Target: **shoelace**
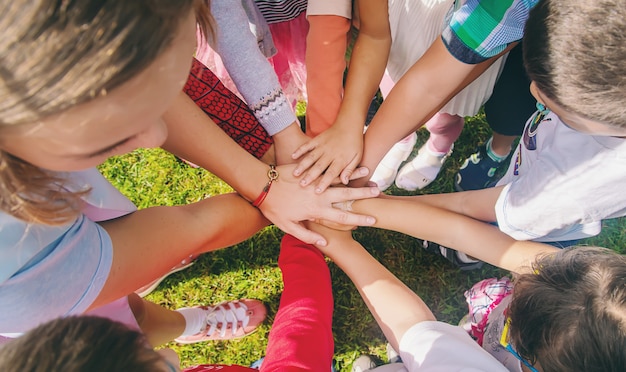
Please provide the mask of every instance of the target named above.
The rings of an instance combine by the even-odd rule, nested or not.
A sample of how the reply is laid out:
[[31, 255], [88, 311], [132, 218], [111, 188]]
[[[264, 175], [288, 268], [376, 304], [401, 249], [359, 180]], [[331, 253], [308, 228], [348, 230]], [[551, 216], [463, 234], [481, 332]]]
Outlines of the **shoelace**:
[[209, 327], [206, 335], [210, 335], [219, 330], [220, 337], [225, 337], [228, 326], [230, 323], [232, 335], [235, 335], [239, 326], [240, 321], [241, 323], [241, 328], [245, 329], [249, 322], [249, 318], [247, 306], [245, 304], [238, 302], [229, 302], [217, 305], [211, 310], [207, 316], [206, 322]]

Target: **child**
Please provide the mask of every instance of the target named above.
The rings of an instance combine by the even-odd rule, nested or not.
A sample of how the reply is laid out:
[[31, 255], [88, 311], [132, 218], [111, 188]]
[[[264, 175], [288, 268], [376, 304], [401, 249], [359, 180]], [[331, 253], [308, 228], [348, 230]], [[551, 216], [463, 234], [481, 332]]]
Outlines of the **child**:
[[526, 27], [523, 44], [525, 65], [532, 83], [529, 89], [538, 102], [538, 110], [528, 122], [507, 172], [494, 188], [471, 192], [440, 195], [425, 195], [422, 199], [488, 222], [496, 222], [501, 230], [516, 239], [550, 242], [562, 246], [570, 245], [580, 239], [600, 233], [602, 220], [626, 215], [626, 203], [621, 186], [626, 180], [626, 114], [623, 107], [626, 74], [619, 72], [626, 54], [626, 43], [622, 38], [626, 29], [626, 4], [618, 1], [593, 2], [593, 7], [584, 1], [549, 0], [540, 3], [532, 12]]
[[[487, 246], [486, 251], [506, 252], [511, 246], [534, 249], [538, 247], [552, 253], [539, 258], [533, 267], [520, 268], [515, 292], [492, 311], [487, 322], [488, 340], [495, 339], [497, 343], [484, 342], [482, 348], [460, 327], [438, 322], [426, 304], [348, 235], [342, 232], [326, 232], [330, 242], [323, 250], [352, 280], [392, 346], [399, 351], [406, 371], [460, 371], [470, 369], [484, 371], [521, 371], [522, 362], [533, 371], [591, 371], [622, 370], [626, 367], [624, 314], [626, 299], [626, 258], [606, 249], [587, 247], [559, 251], [549, 246], [531, 242], [517, 242], [488, 225], [457, 214], [452, 226], [459, 228], [465, 223], [478, 223], [481, 228], [475, 229], [476, 245]], [[287, 236], [283, 242], [279, 261], [285, 281], [285, 290], [268, 345], [267, 355], [261, 367], [261, 371], [307, 370], [325, 371], [332, 357], [330, 277], [323, 256], [312, 247]], [[0, 366], [8, 370], [34, 370], [33, 365], [47, 371], [74, 369], [107, 355], [103, 363], [117, 363], [122, 371], [125, 362], [161, 366], [161, 370], [177, 371], [177, 360], [157, 355], [137, 339], [136, 334], [95, 319], [83, 318], [70, 318], [42, 326], [0, 349]], [[208, 371], [216, 368], [227, 371], [248, 371], [246, 367], [205, 365], [190, 368], [185, 371]], [[382, 202], [406, 208], [407, 202], [392, 203], [388, 200], [379, 200], [375, 204], [368, 200], [354, 203], [358, 208], [373, 208]], [[403, 219], [387, 219], [394, 213], [382, 214], [380, 221], [392, 226]], [[430, 229], [414, 223], [414, 233], [421, 235]], [[115, 353], [108, 342], [130, 346]], [[91, 339], [93, 331], [100, 335], [92, 342], [77, 342], [82, 339]], [[98, 323], [103, 323], [107, 331], [97, 332]], [[455, 229], [445, 229], [452, 232], [453, 240], [459, 236]], [[459, 246], [472, 242], [466, 239], [457, 241]], [[63, 356], [69, 350], [73, 353], [68, 357]], [[73, 347], [58, 347], [66, 343]], [[505, 361], [510, 370], [499, 362]]]
[[[607, 370], [623, 370], [626, 366], [626, 355], [623, 346], [626, 341], [626, 328], [624, 320], [626, 297], [626, 257], [606, 249], [589, 247], [561, 250], [548, 245], [529, 241], [516, 241], [489, 224], [425, 203], [418, 197], [382, 197], [340, 206], [365, 213], [372, 212], [377, 218], [376, 227], [394, 230], [420, 238], [437, 242], [519, 274], [513, 283], [515, 287], [511, 296], [511, 284], [504, 280], [481, 283], [472, 289], [473, 295], [467, 294], [471, 312], [469, 319], [473, 338], [480, 339], [484, 349], [513, 371], [521, 371], [521, 364], [541, 366], [544, 371]], [[385, 278], [377, 276], [375, 267], [380, 265], [345, 233], [325, 234], [330, 237], [329, 245], [320, 249], [336, 262], [352, 279], [380, 324], [389, 342], [400, 354], [407, 369], [415, 368], [415, 352], [430, 353], [429, 349], [415, 351], [418, 345], [407, 342], [399, 330], [405, 329], [410, 315], [400, 316], [402, 309], [415, 309], [404, 304], [384, 284]], [[443, 352], [455, 350], [450, 356], [463, 353], [454, 346], [441, 340]], [[480, 303], [476, 294], [490, 297]], [[473, 360], [472, 354], [465, 354], [464, 359]], [[449, 328], [450, 335], [460, 331]], [[494, 293], [493, 288], [503, 289]]]
[[[236, 244], [269, 223], [251, 201], [286, 230], [294, 231], [308, 241], [324, 241], [320, 235], [306, 231], [299, 221], [317, 217], [340, 221], [357, 217], [329, 209], [335, 198], [358, 192], [337, 190], [320, 198], [311, 190], [302, 190], [282, 165], [268, 175], [268, 167], [239, 147], [206, 116], [181, 89], [187, 77], [195, 44], [196, 15], [208, 17], [203, 1], [172, 2], [164, 0], [155, 5], [151, 2], [74, 2], [70, 4], [13, 2], [0, 15], [9, 38], [2, 45], [4, 70], [0, 116], [0, 150], [1, 231], [0, 302], [6, 310], [0, 314], [0, 333], [21, 333], [53, 317], [79, 314], [121, 301], [126, 316], [130, 307], [152, 344], [159, 344], [180, 336], [209, 337], [206, 317], [214, 309], [199, 307], [178, 312], [170, 311], [128, 294], [166, 272], [188, 256]], [[93, 168], [110, 156], [122, 154], [139, 147], [161, 146], [202, 166], [231, 184], [241, 195], [223, 195], [184, 206], [150, 208], [138, 211]], [[266, 314], [261, 303], [254, 300], [239, 320], [251, 327], [243, 330], [244, 334], [254, 329]], [[227, 310], [240, 314], [246, 302], [234, 303]], [[291, 209], [292, 205], [302, 202], [309, 208]], [[376, 195], [376, 191], [361, 190], [364, 196]], [[238, 334], [241, 327], [233, 327], [231, 334]], [[278, 173], [284, 174], [275, 182]]]
[[[244, 1], [216, 0], [210, 3], [212, 14], [216, 24], [216, 33], [213, 45], [215, 52], [208, 46], [208, 41], [200, 36], [197, 58], [206, 65], [210, 59], [221, 59], [224, 67], [221, 72], [213, 71], [223, 79], [224, 74], [234, 82], [234, 91], [239, 91], [243, 99], [248, 105], [259, 122], [272, 137], [275, 143], [275, 163], [280, 164], [292, 163], [291, 152], [307, 140], [293, 111], [289, 99], [281, 87], [275, 72], [267, 58], [276, 53], [268, 27], [252, 0]], [[257, 38], [251, 31], [249, 23], [250, 12], [254, 14], [254, 22]]]
[[[178, 371], [180, 362], [172, 350], [162, 349], [156, 352], [145, 343], [142, 336], [118, 323], [94, 317], [70, 317], [49, 322], [0, 348], [0, 368], [4, 371], [85, 371]], [[261, 370], [268, 371], [302, 370], [315, 371], [328, 371], [331, 367], [333, 352], [332, 318], [333, 304], [330, 273], [323, 255], [315, 247], [305, 244], [287, 234], [283, 239], [278, 263], [283, 275], [284, 289], [271, 332]], [[228, 365], [201, 365], [185, 369], [185, 371], [252, 371], [257, 369]]]
[[[303, 185], [311, 184], [325, 171], [317, 186], [319, 191], [324, 190], [336, 176], [341, 175], [343, 183], [358, 163], [373, 171], [392, 145], [424, 124], [454, 96], [486, 70], [521, 39], [523, 27], [529, 10], [537, 1], [506, 0], [472, 0], [463, 3], [460, 9], [456, 7], [444, 24], [444, 16], [453, 3], [434, 1], [413, 3], [402, 1], [389, 3], [390, 16], [402, 20], [402, 24], [396, 25], [380, 14], [387, 14], [387, 2], [360, 1], [360, 35], [354, 47], [344, 100], [336, 124], [329, 130], [296, 151], [293, 156], [301, 159], [295, 174], [304, 174]], [[434, 179], [452, 142], [460, 132], [462, 119], [440, 116], [434, 119], [442, 130], [437, 144], [422, 153], [427, 155], [428, 180]], [[445, 112], [463, 114], [476, 111], [488, 96], [494, 83], [498, 68], [494, 67], [471, 89], [478, 94], [458, 98]], [[396, 82], [362, 139], [362, 125], [370, 102], [382, 77], [387, 63]], [[424, 46], [417, 47], [410, 35], [417, 26], [413, 22], [426, 18], [426, 14], [430, 15], [430, 25], [419, 23], [420, 30], [429, 29], [430, 36], [422, 41]], [[405, 46], [395, 39], [391, 42], [391, 33], [404, 38]], [[425, 10], [419, 14], [417, 4]], [[390, 48], [394, 54], [387, 59]]]

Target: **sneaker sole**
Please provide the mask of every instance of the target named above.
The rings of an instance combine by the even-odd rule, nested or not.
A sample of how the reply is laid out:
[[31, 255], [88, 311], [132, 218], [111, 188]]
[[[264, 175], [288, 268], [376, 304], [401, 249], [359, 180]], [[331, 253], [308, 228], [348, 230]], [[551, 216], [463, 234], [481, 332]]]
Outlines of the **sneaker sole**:
[[164, 279], [171, 275], [175, 273], [186, 269], [193, 265], [196, 261], [192, 261], [187, 264], [183, 266], [177, 268], [169, 272], [155, 281], [149, 286], [144, 289], [139, 288], [143, 290], [139, 291], [134, 292], [142, 298], [146, 296], [155, 290], [161, 283]]

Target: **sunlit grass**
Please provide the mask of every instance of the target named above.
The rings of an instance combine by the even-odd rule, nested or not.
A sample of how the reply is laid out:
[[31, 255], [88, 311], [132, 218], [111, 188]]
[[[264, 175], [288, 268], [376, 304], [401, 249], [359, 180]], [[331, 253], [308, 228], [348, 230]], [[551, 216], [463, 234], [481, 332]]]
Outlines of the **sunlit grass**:
[[[217, 303], [221, 301], [243, 298], [261, 299], [268, 307], [268, 320], [257, 332], [240, 340], [221, 342], [210, 342], [184, 346], [175, 344], [169, 345], [179, 353], [183, 366], [205, 363], [233, 363], [247, 365], [263, 356], [271, 323], [278, 307], [282, 286], [281, 274], [277, 266], [277, 260], [282, 232], [269, 226], [247, 241], [233, 247], [204, 255], [190, 268], [169, 277], [147, 298], [169, 308]], [[419, 240], [397, 233], [363, 227], [353, 234], [371, 253], [411, 288], [421, 295], [440, 320], [455, 323], [467, 312], [463, 292], [476, 282], [487, 277], [506, 275], [506, 272], [487, 266], [479, 271], [461, 272], [441, 257], [425, 252]], [[157, 205], [178, 205], [193, 202], [215, 195], [232, 191], [228, 185], [205, 170], [190, 167], [163, 150], [137, 150], [130, 154], [111, 159], [100, 167], [104, 175], [127, 196], [141, 208]], [[363, 353], [375, 354], [384, 358], [386, 340], [351, 282], [334, 264], [330, 263], [335, 301], [334, 325], [336, 369], [347, 372], [353, 360]], [[423, 192], [428, 193], [453, 192], [453, 175], [466, 157], [473, 152], [476, 145], [490, 136], [483, 114], [469, 119], [439, 178]], [[612, 248], [623, 253], [626, 239], [625, 219], [607, 221], [603, 234], [588, 243]], [[420, 130], [417, 148], [427, 139], [427, 131]], [[412, 194], [393, 188], [388, 193], [400, 195]]]

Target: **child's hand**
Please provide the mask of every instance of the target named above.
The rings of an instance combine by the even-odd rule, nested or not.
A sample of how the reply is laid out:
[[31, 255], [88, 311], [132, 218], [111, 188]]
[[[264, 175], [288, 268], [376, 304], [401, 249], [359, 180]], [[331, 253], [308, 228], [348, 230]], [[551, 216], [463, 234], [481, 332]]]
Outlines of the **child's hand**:
[[310, 138], [300, 129], [300, 125], [298, 121], [296, 121], [286, 128], [273, 136], [276, 165], [281, 165], [295, 163], [295, 161], [292, 157], [293, 152], [308, 142]]
[[278, 166], [279, 179], [273, 183], [265, 201], [259, 207], [263, 214], [278, 227], [282, 230], [309, 244], [325, 245], [326, 241], [322, 235], [306, 229], [303, 225], [302, 221], [324, 220], [344, 225], [369, 226], [375, 224], [375, 219], [369, 216], [352, 213], [350, 211], [334, 208], [333, 204], [351, 200], [355, 200], [379, 196], [380, 191], [376, 187], [364, 188], [332, 187], [320, 194], [315, 191], [313, 186], [301, 187], [298, 178], [292, 176], [294, 165]]
[[361, 160], [363, 147], [363, 139], [362, 130], [359, 132], [337, 123], [316, 137], [300, 147], [293, 153], [292, 158], [297, 159], [302, 158], [292, 174], [297, 177], [303, 175], [300, 182], [301, 186], [308, 186], [323, 174], [316, 186], [315, 191], [320, 194], [330, 186], [335, 178], [340, 177], [340, 182], [347, 185]]
[[339, 253], [338, 250], [349, 247], [349, 242], [354, 242], [351, 231], [344, 231], [335, 229], [313, 222], [307, 222], [306, 225], [309, 229], [325, 236], [328, 240], [328, 244], [324, 246], [315, 245], [319, 250], [327, 256]]

